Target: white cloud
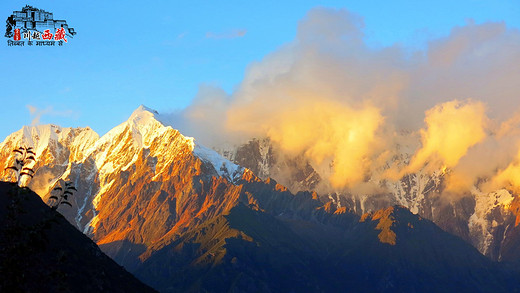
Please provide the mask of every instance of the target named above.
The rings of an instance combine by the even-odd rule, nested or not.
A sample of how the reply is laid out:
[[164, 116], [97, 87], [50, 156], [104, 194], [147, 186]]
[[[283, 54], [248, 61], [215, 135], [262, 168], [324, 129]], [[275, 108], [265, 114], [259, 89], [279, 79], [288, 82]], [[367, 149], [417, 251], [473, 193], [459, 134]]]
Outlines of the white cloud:
[[68, 110], [54, 110], [54, 107], [50, 106], [45, 107], [47, 108], [42, 109], [35, 107], [37, 106], [30, 105], [26, 105], [27, 109], [28, 109], [32, 119], [31, 123], [31, 127], [32, 126], [40, 124], [40, 120], [42, 116], [46, 115], [50, 116], [71, 117], [77, 115], [75, 111], [67, 109]]

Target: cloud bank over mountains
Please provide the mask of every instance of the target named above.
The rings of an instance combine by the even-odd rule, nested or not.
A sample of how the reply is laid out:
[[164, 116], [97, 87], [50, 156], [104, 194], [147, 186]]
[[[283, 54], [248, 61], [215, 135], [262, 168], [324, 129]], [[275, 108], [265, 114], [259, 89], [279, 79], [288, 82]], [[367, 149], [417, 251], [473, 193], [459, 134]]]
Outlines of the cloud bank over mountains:
[[[218, 146], [227, 143], [237, 144], [255, 137], [268, 137], [285, 154], [305, 156], [332, 190], [352, 190], [369, 184], [370, 179], [396, 179], [405, 174], [422, 170], [447, 172], [447, 188], [454, 193], [468, 192], [477, 184], [481, 190], [504, 187], [520, 191], [520, 86], [520, 31], [510, 28], [504, 23], [488, 23], [478, 24], [468, 21], [465, 26], [454, 27], [448, 36], [430, 41], [424, 50], [411, 51], [398, 45], [379, 48], [370, 47], [365, 43], [362, 18], [346, 10], [315, 8], [299, 23], [296, 38], [265, 57], [261, 61], [250, 64], [240, 85], [230, 94], [215, 86], [202, 86], [192, 104], [184, 110], [171, 115], [172, 124], [188, 135], [194, 136], [207, 145]], [[407, 164], [387, 166], [391, 158], [402, 152], [408, 152], [411, 158]]]

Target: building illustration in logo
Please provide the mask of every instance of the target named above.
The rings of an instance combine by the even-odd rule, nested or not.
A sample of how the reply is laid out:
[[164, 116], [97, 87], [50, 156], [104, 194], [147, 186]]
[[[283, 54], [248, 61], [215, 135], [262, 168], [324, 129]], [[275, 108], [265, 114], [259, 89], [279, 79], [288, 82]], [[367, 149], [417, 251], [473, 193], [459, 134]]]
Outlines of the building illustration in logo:
[[74, 28], [70, 28], [65, 20], [55, 20], [53, 17], [53, 13], [27, 5], [20, 11], [13, 11], [13, 14], [6, 19], [6, 30], [5, 37], [12, 38], [16, 41], [21, 40], [21, 33], [26, 38], [30, 40], [34, 39], [38, 39], [46, 33], [51, 35], [58, 32], [62, 37], [60, 38], [66, 41], [67, 37], [72, 38], [76, 33]]

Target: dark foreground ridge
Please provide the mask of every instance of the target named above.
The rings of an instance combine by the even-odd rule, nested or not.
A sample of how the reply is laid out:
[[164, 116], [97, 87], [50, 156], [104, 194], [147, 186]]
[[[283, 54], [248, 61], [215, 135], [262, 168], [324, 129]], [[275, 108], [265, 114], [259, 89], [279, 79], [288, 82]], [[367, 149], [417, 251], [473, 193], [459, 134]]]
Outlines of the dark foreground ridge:
[[182, 237], [152, 254], [134, 273], [162, 292], [519, 292], [520, 285], [517, 273], [483, 256], [474, 248], [459, 238], [444, 231], [428, 220], [423, 219], [400, 207], [391, 207], [366, 216], [353, 223], [345, 223], [352, 217], [345, 214], [333, 216], [328, 223], [277, 216], [239, 204], [226, 215], [218, 217], [186, 233]]
[[26, 188], [20, 188], [11, 183], [0, 182], [0, 292], [156, 292], [142, 283], [103, 253], [94, 242], [75, 228], [60, 214], [45, 205], [37, 194]]

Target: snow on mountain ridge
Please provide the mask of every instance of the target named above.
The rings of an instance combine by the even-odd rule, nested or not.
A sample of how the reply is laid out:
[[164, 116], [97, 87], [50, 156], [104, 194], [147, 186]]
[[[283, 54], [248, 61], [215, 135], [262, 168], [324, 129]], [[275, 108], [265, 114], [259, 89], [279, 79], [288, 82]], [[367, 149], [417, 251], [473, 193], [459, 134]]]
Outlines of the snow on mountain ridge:
[[81, 230], [88, 234], [95, 227], [98, 204], [106, 193], [114, 193], [114, 180], [132, 173], [136, 166], [144, 164], [150, 168], [151, 181], [160, 181], [168, 178], [173, 166], [180, 164], [179, 158], [190, 160], [190, 155], [215, 172], [210, 174], [217, 177], [221, 176], [233, 183], [242, 175], [244, 169], [223, 158], [215, 152], [196, 143], [194, 138], [184, 136], [178, 131], [165, 123], [167, 117], [148, 107], [141, 105], [132, 113], [128, 119], [101, 137], [90, 128], [64, 128], [53, 125], [26, 126], [9, 136], [1, 143], [0, 178], [6, 181], [13, 181], [13, 173], [6, 169], [13, 161], [14, 156], [12, 150], [22, 145], [34, 147], [36, 152], [35, 175], [28, 185], [46, 200], [50, 196], [50, 192], [58, 180], [73, 180], [79, 195], [72, 197], [74, 210], [65, 211], [67, 218]]
[[[196, 139], [186, 136], [182, 136], [191, 142], [192, 153], [203, 161], [212, 165], [219, 176], [224, 177], [233, 182], [243, 174], [243, 168], [238, 165], [233, 163], [225, 158], [215, 151], [200, 144], [196, 143]], [[128, 120], [132, 122], [133, 129], [138, 129], [141, 136], [150, 138], [148, 134], [151, 131], [159, 131], [164, 127], [174, 128], [166, 122], [168, 119], [157, 111], [144, 105], [140, 105], [132, 114]], [[149, 138], [144, 144], [146, 148], [149, 144]], [[158, 127], [157, 123], [158, 123], [163, 127]]]
[[79, 149], [79, 151], [83, 151], [99, 138], [99, 135], [89, 127], [83, 128], [62, 127], [51, 124], [45, 124], [47, 125], [25, 126], [20, 130], [8, 136], [1, 145], [3, 146], [6, 142], [11, 141], [29, 147], [33, 147], [37, 157], [41, 154], [48, 145], [55, 142], [64, 143], [71, 143]]
[[0, 145], [3, 156], [7, 156], [12, 162], [12, 150], [21, 146], [33, 147], [36, 154], [36, 163], [39, 165], [51, 163], [57, 165], [66, 165], [72, 162], [82, 160], [88, 150], [99, 138], [98, 134], [88, 127], [84, 128], [73, 128], [69, 127], [65, 128], [50, 124], [45, 125], [31, 126], [25, 126], [20, 130], [8, 136]]
[[23, 145], [33, 147], [36, 155], [34, 163], [30, 165], [36, 172], [35, 176], [29, 183], [29, 187], [43, 197], [50, 192], [56, 183], [61, 178], [66, 178], [70, 173], [71, 166], [83, 160], [88, 150], [100, 138], [91, 128], [64, 128], [54, 125], [50, 125], [25, 126], [20, 130], [7, 137], [0, 145], [0, 157], [3, 158], [0, 162], [0, 176], [1, 180], [8, 181], [14, 180], [13, 173], [8, 170], [4, 170], [14, 161], [14, 154], [12, 150]]
[[231, 162], [213, 150], [200, 145], [195, 144], [194, 146], [193, 153], [202, 160], [211, 164], [220, 177], [224, 177], [228, 179], [233, 183], [240, 178], [244, 171], [244, 168]]
[[[504, 189], [502, 189], [495, 192], [487, 193], [479, 192], [475, 190], [473, 193], [475, 197], [475, 210], [469, 219], [468, 225], [470, 233], [472, 233], [475, 238], [479, 240], [476, 246], [478, 250], [485, 254], [487, 253], [493, 241], [493, 233], [497, 226], [504, 223], [500, 223], [492, 216], [498, 213], [502, 215], [511, 215], [509, 209], [510, 205], [514, 198], [510, 192]], [[503, 217], [499, 217], [500, 220]]]

